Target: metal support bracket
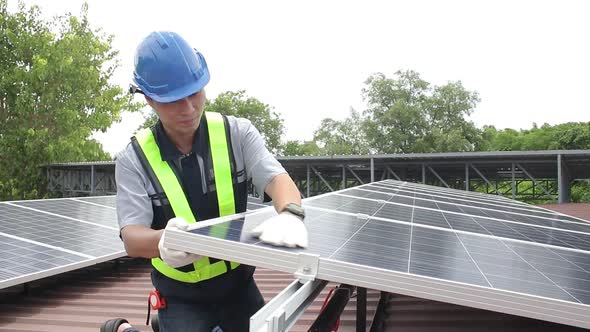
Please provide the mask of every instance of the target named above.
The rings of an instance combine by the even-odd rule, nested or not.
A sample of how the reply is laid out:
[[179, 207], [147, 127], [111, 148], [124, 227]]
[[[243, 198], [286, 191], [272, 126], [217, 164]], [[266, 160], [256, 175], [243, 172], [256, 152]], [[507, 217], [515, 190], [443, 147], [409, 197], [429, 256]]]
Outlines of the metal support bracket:
[[330, 191], [334, 191], [334, 190], [330, 185], [324, 178], [321, 174], [315, 167], [311, 166], [310, 166], [313, 171], [320, 179], [330, 190]]
[[298, 265], [297, 269], [294, 274], [298, 278], [303, 281], [313, 281], [316, 277], [318, 272], [319, 266], [319, 255], [301, 253], [298, 257]]
[[501, 195], [496, 186], [489, 181], [480, 171], [480, 170], [476, 168], [473, 164], [469, 164], [469, 165], [489, 186], [491, 186], [496, 193], [497, 195]]
[[525, 169], [524, 168], [520, 163], [516, 163], [516, 165], [519, 169], [523, 171], [523, 173], [529, 177], [537, 187], [539, 187], [545, 194], [548, 197], [555, 203], [557, 203], [557, 201], [551, 193], [540, 183]]
[[255, 332], [282, 332], [287, 331], [295, 324], [297, 320], [320, 293], [328, 282], [321, 280], [307, 281], [303, 283], [299, 280], [295, 280], [286, 288], [271, 300], [255, 314], [250, 319], [250, 326], [249, 330]]
[[431, 172], [432, 173], [436, 176], [438, 180], [442, 182], [442, 183], [445, 187], [450, 188], [448, 184], [443, 179], [432, 167], [428, 165], [427, 167]]
[[401, 181], [402, 181], [400, 177], [388, 166], [387, 167], [387, 171], [394, 176], [396, 180]]
[[354, 171], [350, 166], [347, 166], [348, 169], [359, 182], [361, 184], [366, 184], [362, 180]]

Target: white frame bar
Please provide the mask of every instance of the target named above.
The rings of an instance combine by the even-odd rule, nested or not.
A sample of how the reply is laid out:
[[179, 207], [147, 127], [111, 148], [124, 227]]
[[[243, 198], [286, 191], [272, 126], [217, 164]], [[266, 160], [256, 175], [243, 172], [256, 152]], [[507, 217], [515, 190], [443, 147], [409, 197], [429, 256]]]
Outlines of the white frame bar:
[[250, 319], [250, 326], [249, 331], [258, 332], [276, 332], [287, 331], [294, 325], [297, 320], [304, 312], [307, 307], [311, 304], [329, 282], [315, 279], [317, 280], [309, 280], [302, 283], [300, 279], [294, 281], [277, 295], [255, 314]]

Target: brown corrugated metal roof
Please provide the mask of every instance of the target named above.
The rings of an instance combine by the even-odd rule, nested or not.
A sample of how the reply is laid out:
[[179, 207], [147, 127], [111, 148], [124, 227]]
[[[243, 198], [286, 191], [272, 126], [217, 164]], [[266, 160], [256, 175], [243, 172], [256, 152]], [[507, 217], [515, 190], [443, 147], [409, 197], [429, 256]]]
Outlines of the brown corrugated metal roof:
[[576, 217], [581, 218], [585, 220], [590, 221], [590, 203], [563, 203], [561, 204], [550, 204], [540, 205], [540, 206], [551, 210], [570, 215]]
[[588, 330], [543, 321], [462, 306], [439, 302], [399, 295], [390, 295], [390, 299], [386, 309], [384, 331], [399, 332], [423, 332], [427, 331], [446, 332], [488, 332], [492, 331], [503, 332], [579, 332]]
[[[26, 332], [35, 331], [60, 332], [70, 331], [95, 332], [103, 321], [111, 318], [124, 317], [143, 331], [152, 331], [145, 324], [147, 309], [147, 296], [152, 287], [149, 274], [151, 268], [147, 260], [133, 259], [125, 259], [116, 270], [113, 263], [107, 263], [29, 284], [29, 295], [22, 294], [23, 287], [14, 287], [1, 292], [0, 309], [0, 331]], [[271, 299], [293, 281], [293, 277], [289, 274], [258, 268], [255, 274], [255, 278], [266, 301]], [[292, 331], [306, 331], [320, 311], [321, 305], [329, 290], [335, 284], [329, 284], [292, 329]], [[341, 317], [340, 331], [353, 331], [356, 323], [356, 304], [353, 298]], [[373, 316], [378, 300], [379, 293], [375, 291], [368, 291], [368, 318]]]

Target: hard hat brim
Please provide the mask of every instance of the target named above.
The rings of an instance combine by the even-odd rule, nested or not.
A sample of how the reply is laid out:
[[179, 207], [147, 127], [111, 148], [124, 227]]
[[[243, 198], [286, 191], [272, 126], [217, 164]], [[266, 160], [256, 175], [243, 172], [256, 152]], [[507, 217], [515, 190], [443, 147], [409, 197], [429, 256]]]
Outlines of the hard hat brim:
[[178, 89], [174, 90], [162, 95], [158, 95], [144, 90], [144, 94], [157, 102], [164, 103], [168, 103], [180, 100], [189, 96], [196, 93], [204, 88], [208, 83], [210, 79], [209, 71], [206, 67], [203, 74], [199, 79]]

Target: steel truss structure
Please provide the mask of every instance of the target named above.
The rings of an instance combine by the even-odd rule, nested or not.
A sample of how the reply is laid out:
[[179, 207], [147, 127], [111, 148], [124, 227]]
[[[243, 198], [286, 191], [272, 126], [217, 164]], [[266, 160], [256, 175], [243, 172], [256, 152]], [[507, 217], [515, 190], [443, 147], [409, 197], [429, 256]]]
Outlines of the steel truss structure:
[[[557, 150], [553, 151], [524, 151], [403, 154], [350, 156], [311, 156], [277, 157], [297, 184], [303, 197], [311, 197], [319, 194], [386, 179], [390, 179], [434, 185], [451, 188], [495, 194], [523, 201], [547, 200], [561, 203], [570, 201], [571, 184], [575, 180], [590, 179], [590, 150]], [[99, 162], [95, 163], [71, 163], [47, 165], [48, 190], [60, 196], [67, 197], [83, 195], [103, 195], [115, 193], [114, 162]]]

